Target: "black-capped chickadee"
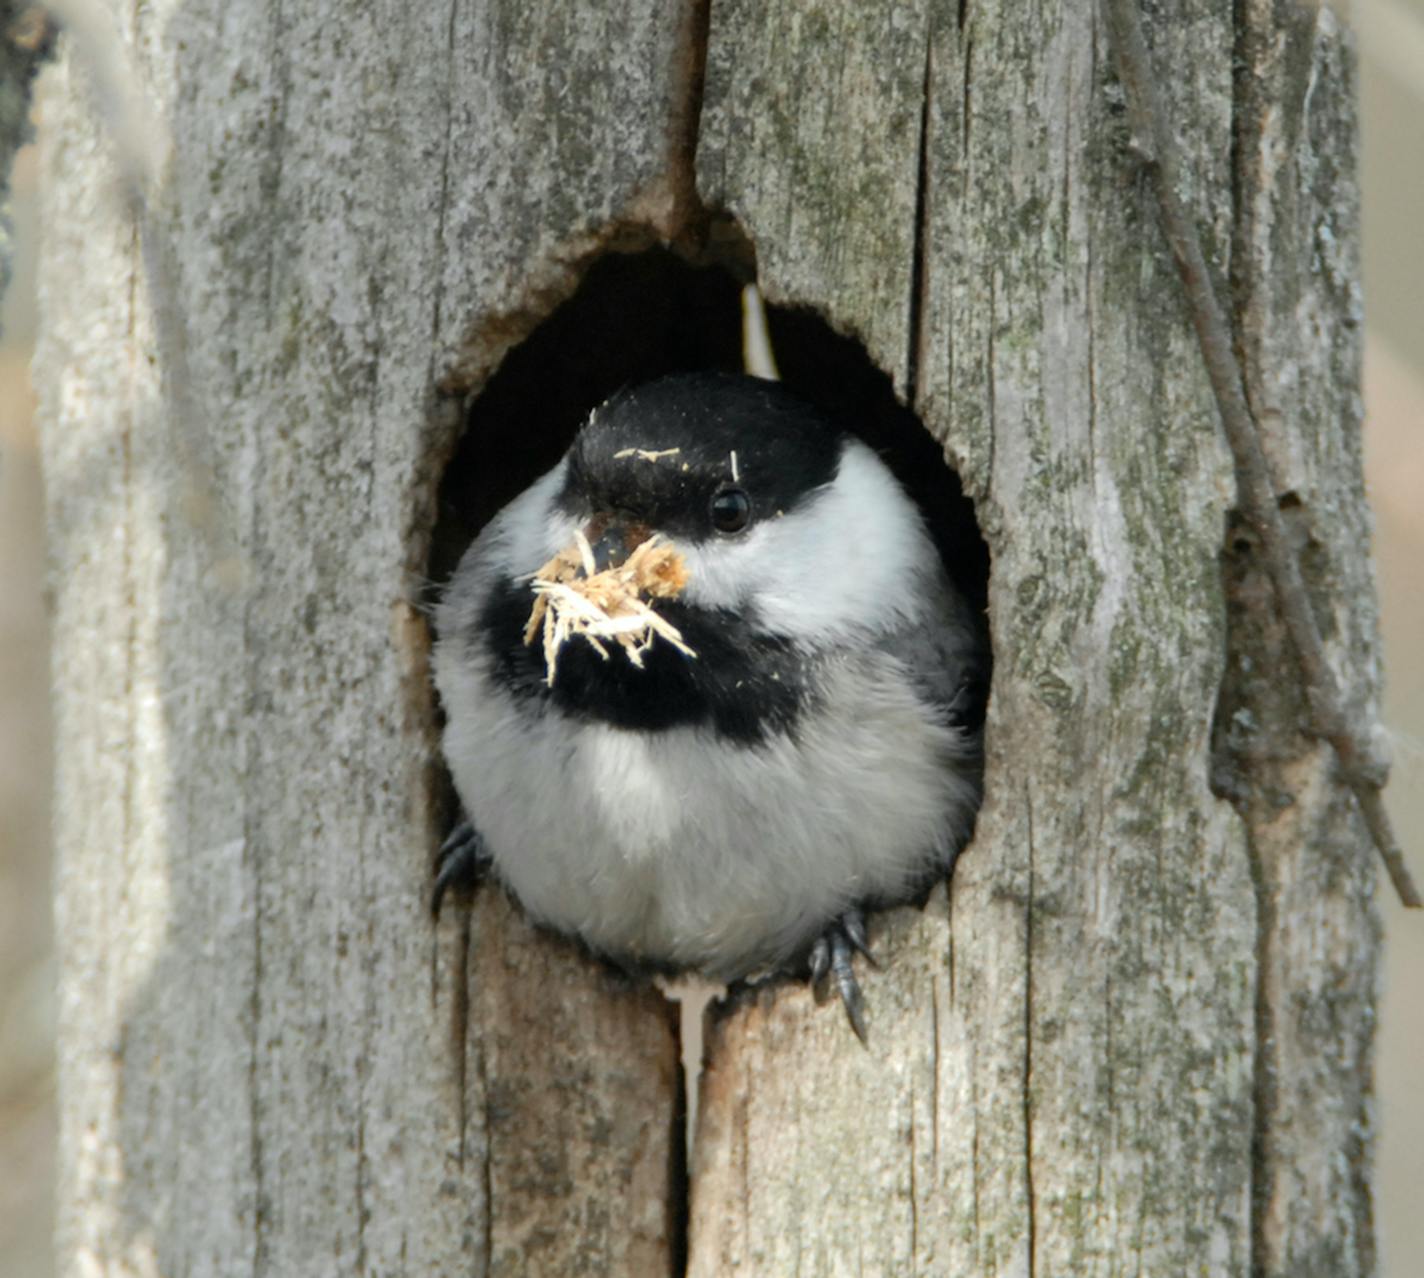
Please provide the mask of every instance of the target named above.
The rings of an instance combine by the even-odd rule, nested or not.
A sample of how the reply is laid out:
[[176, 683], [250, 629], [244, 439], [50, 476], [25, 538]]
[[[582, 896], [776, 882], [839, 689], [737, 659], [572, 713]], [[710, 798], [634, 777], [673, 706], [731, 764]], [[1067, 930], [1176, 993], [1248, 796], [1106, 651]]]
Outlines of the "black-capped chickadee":
[[852, 953], [867, 950], [862, 910], [909, 901], [946, 872], [971, 830], [981, 791], [981, 732], [988, 660], [983, 623], [952, 584], [920, 513], [873, 450], [776, 382], [702, 372], [672, 376], [620, 393], [594, 411], [561, 462], [493, 518], [464, 555], [436, 614], [435, 678], [447, 717], [443, 749], [467, 816], [442, 849], [434, 898], [491, 870], [534, 919], [624, 966], [692, 970], [722, 982], [780, 970], [833, 976], [857, 1034], [866, 1034]]

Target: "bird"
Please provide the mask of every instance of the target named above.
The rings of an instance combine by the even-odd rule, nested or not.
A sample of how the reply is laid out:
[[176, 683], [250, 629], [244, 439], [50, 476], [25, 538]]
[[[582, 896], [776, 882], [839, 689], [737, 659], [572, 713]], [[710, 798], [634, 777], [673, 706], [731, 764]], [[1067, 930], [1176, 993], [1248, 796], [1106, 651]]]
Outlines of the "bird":
[[913, 900], [948, 873], [971, 833], [981, 797], [989, 655], [985, 619], [956, 586], [923, 516], [879, 455], [833, 412], [776, 382], [737, 373], [675, 373], [618, 392], [591, 412], [560, 461], [492, 519], [465, 551], [436, 608], [433, 674], [445, 717], [442, 750], [464, 813], [438, 854], [432, 907], [437, 916], [446, 890], [495, 878], [536, 923], [568, 936], [627, 972], [693, 973], [727, 985], [789, 975], [835, 985], [855, 1034], [867, 1040], [866, 1004], [854, 968], [857, 953], [872, 963], [865, 913]]

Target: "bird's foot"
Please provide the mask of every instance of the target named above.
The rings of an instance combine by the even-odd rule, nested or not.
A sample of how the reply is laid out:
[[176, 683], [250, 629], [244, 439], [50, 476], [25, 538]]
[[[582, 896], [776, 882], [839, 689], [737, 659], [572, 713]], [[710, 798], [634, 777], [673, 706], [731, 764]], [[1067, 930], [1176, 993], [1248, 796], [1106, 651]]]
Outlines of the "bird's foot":
[[466, 819], [458, 822], [440, 848], [436, 861], [436, 875], [431, 904], [432, 913], [438, 918], [445, 893], [451, 888], [473, 890], [489, 872], [493, 862], [493, 858], [483, 840], [470, 821]]
[[864, 999], [854, 972], [853, 957], [858, 952], [875, 966], [875, 960], [869, 949], [863, 913], [859, 908], [848, 910], [830, 924], [811, 946], [808, 955], [809, 978], [819, 998], [824, 998], [825, 983], [828, 976], [833, 980], [854, 1031], [862, 1043], [868, 1043]]

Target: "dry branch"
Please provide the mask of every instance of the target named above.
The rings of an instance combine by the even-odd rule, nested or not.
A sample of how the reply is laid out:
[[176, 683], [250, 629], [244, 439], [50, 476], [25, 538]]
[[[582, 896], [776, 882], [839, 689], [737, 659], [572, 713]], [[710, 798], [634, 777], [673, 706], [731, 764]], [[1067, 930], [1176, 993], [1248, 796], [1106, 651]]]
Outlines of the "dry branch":
[[1127, 106], [1133, 146], [1151, 177], [1158, 203], [1161, 224], [1179, 270], [1190, 313], [1235, 466], [1240, 512], [1258, 536], [1284, 622], [1301, 664], [1314, 731], [1334, 748], [1345, 780], [1355, 796], [1399, 898], [1407, 908], [1424, 905], [1403, 857], [1381, 796], [1389, 765], [1376, 743], [1374, 725], [1346, 706], [1340, 686], [1328, 661], [1296, 557], [1291, 548], [1256, 422], [1251, 412], [1229, 322], [1210, 277], [1198, 232], [1182, 201], [1174, 153], [1166, 130], [1136, 0], [1104, 0], [1112, 47]]

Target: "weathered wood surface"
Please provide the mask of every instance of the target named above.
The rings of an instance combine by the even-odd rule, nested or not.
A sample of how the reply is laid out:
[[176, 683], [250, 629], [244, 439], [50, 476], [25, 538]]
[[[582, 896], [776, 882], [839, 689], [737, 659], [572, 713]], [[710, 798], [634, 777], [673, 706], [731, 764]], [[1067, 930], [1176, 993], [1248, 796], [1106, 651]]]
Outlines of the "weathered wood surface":
[[[860, 334], [958, 464], [991, 546], [995, 654], [986, 809], [946, 897], [885, 922], [876, 937], [888, 971], [866, 983], [875, 1021], [869, 1054], [796, 994], [714, 1024], [694, 1164], [691, 1271], [849, 1273], [1370, 1273], [1373, 1261], [1368, 1195], [1370, 1034], [1377, 952], [1369, 846], [1321, 751], [1300, 740], [1290, 651], [1241, 623], [1218, 564], [1233, 482], [1173, 269], [1126, 132], [1101, 28], [1091, 7], [806, 3], [714, 6], [698, 174], [707, 200], [732, 207], [759, 246], [763, 288], [773, 301], [816, 303], [836, 327]], [[1347, 38], [1328, 8], [1249, 6], [1237, 31], [1230, 6], [1189, 4], [1151, 30], [1199, 220], [1223, 279], [1236, 261], [1250, 349], [1260, 352], [1286, 483], [1326, 532], [1313, 581], [1334, 624], [1334, 655], [1372, 696], [1375, 626], [1359, 474], [1351, 69]], [[1259, 763], [1249, 794], [1222, 737], [1213, 761], [1212, 720], [1228, 663], [1286, 691], [1245, 723]], [[1237, 47], [1249, 56], [1240, 84], [1231, 79]], [[1247, 820], [1208, 784], [1214, 772]]]
[[[687, 76], [687, 18], [666, 6], [157, 4], [116, 19], [153, 112], [163, 175], [141, 230], [127, 214], [106, 121], [94, 117], [89, 66], [71, 54], [44, 92], [44, 337], [39, 357], [55, 602], [62, 1124], [60, 1247], [64, 1273], [271, 1274], [522, 1272], [526, 1246], [546, 1273], [654, 1272], [670, 1263], [663, 1208], [675, 1170], [676, 1042], [659, 999], [632, 1000], [564, 950], [513, 940], [490, 904], [466, 981], [458, 910], [433, 929], [428, 914], [433, 734], [424, 624], [414, 607], [439, 469], [459, 414], [434, 384], [489, 367], [614, 220], [668, 216]], [[647, 1228], [608, 1198], [628, 1185], [659, 1206]]]
[[[1247, 541], [1231, 543], [1227, 575], [1232, 659], [1218, 718], [1218, 764], [1250, 825], [1260, 918], [1255, 1124], [1260, 1143], [1253, 1189], [1258, 1271], [1269, 1274], [1369, 1275], [1376, 1265], [1371, 1198], [1374, 1024], [1380, 942], [1373, 869], [1353, 801], [1338, 783], [1332, 751], [1299, 730], [1310, 719], [1295, 680], [1273, 677], [1294, 661]], [[1329, 9], [1253, 0], [1242, 7], [1238, 205], [1232, 259], [1241, 344], [1253, 370], [1246, 386], [1254, 414], [1266, 428], [1266, 443], [1287, 515], [1297, 521], [1305, 573], [1332, 661], [1350, 697], [1374, 709], [1380, 681], [1374, 571], [1368, 551], [1373, 530], [1362, 479], [1360, 369], [1364, 328], [1360, 294], [1358, 154], [1354, 44], [1340, 14]]]
[[[1243, 546], [1221, 561], [1233, 480], [1092, 8], [814, 0], [673, 5], [236, 6], [163, 2], [119, 21], [166, 146], [160, 185], [136, 223], [84, 74], [70, 57], [44, 93], [46, 193], [42, 389], [55, 602], [62, 1031], [61, 1251], [66, 1273], [653, 1273], [673, 1264], [686, 1209], [692, 1273], [1363, 1274], [1371, 1271], [1368, 1090], [1376, 941], [1370, 856], [1324, 753], [1297, 735], [1289, 652], [1243, 608], [1263, 591]], [[701, 239], [699, 196], [747, 229], [770, 301], [810, 307], [863, 341], [960, 467], [993, 553], [994, 686], [986, 811], [948, 890], [876, 922], [869, 1052], [801, 989], [768, 993], [712, 1023], [689, 1207], [677, 1172], [675, 1039], [656, 995], [629, 993], [488, 898], [432, 928], [424, 911], [437, 814], [425, 627], [412, 603], [459, 404], [606, 247]], [[1150, 27], [1213, 264], [1232, 279], [1280, 474], [1317, 530], [1310, 575], [1342, 670], [1374, 696], [1374, 621], [1359, 476], [1351, 74], [1347, 42], [1328, 8], [1186, 4]]]

